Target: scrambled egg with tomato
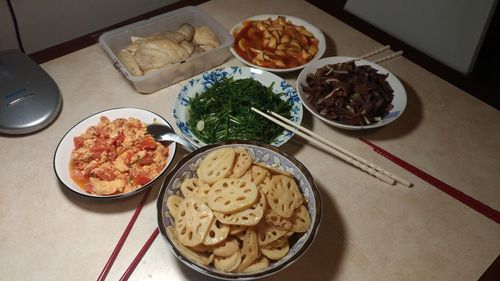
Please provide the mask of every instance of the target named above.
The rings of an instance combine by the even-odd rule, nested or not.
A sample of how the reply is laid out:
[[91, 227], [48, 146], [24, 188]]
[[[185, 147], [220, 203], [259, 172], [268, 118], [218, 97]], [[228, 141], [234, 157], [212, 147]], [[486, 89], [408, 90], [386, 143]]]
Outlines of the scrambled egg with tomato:
[[146, 184], [156, 177], [163, 169], [166, 164], [168, 153], [168, 148], [157, 142], [146, 132], [146, 125], [139, 120], [131, 117], [127, 119], [121, 118], [110, 121], [107, 117], [102, 116], [98, 125], [89, 127], [86, 132], [74, 138], [75, 147], [71, 155], [71, 178], [83, 189], [90, 194], [106, 195], [126, 193]]

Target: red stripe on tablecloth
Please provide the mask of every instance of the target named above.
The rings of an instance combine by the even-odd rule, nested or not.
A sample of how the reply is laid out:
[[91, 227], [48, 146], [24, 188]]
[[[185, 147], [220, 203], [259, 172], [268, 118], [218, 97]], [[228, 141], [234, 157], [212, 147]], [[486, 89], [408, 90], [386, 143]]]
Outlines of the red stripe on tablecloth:
[[369, 141], [361, 137], [360, 140], [369, 145], [374, 149], [374, 151], [385, 157], [398, 165], [432, 185], [436, 187], [447, 194], [452, 197], [499, 224], [500, 224], [500, 212], [473, 198], [457, 189], [434, 177], [412, 165], [408, 163], [400, 158], [381, 148]]

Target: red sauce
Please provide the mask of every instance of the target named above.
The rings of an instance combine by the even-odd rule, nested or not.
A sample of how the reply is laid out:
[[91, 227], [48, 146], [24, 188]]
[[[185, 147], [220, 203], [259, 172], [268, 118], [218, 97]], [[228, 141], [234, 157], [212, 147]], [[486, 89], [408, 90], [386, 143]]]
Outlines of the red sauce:
[[290, 68], [299, 66], [304, 64], [313, 58], [316, 53], [319, 42], [313, 35], [306, 31], [300, 32], [306, 28], [294, 25], [279, 18], [275, 20], [268, 19], [263, 21], [247, 21], [243, 23], [243, 28], [233, 35], [235, 39], [234, 48], [238, 55], [249, 62], [263, 67], [274, 68]]
[[84, 190], [89, 193], [92, 193], [93, 189], [90, 183], [90, 176], [88, 175], [83, 175], [81, 170], [76, 165], [74, 160], [72, 159], [70, 162], [70, 173], [71, 177], [75, 184]]

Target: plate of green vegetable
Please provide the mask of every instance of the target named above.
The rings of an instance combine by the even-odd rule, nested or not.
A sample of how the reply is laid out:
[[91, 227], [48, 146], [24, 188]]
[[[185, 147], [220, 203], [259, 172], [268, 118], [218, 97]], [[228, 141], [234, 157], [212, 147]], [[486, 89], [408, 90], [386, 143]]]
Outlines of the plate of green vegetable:
[[254, 107], [265, 112], [270, 110], [283, 116], [297, 124], [301, 124], [303, 113], [303, 107], [298, 93], [291, 84], [272, 73], [263, 70], [247, 67], [229, 67], [217, 68], [203, 73], [192, 78], [181, 89], [173, 106], [173, 116], [177, 127], [184, 137], [197, 147], [229, 140], [248, 140], [261, 141], [278, 147], [284, 144], [293, 136], [293, 132], [286, 130], [254, 112], [250, 108]]

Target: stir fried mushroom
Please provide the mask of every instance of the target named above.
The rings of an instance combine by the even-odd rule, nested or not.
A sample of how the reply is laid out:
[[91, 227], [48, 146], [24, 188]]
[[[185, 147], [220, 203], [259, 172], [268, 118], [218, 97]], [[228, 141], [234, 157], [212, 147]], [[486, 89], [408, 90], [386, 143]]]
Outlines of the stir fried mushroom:
[[368, 125], [378, 122], [392, 110], [393, 91], [386, 79], [388, 75], [378, 73], [377, 70], [367, 65], [357, 66], [352, 62], [327, 65], [308, 75], [306, 79], [306, 85], [302, 85], [306, 99], [320, 115], [328, 119], [349, 125]]

